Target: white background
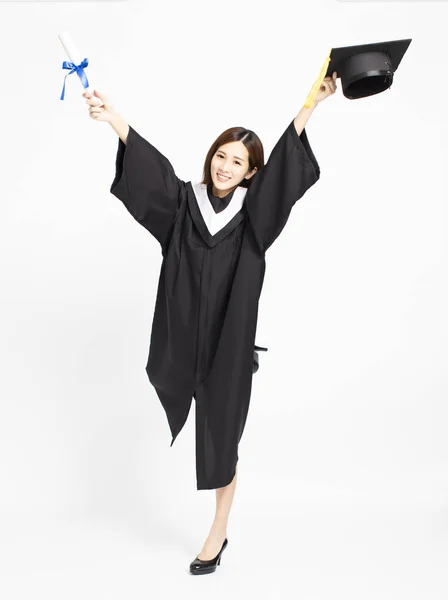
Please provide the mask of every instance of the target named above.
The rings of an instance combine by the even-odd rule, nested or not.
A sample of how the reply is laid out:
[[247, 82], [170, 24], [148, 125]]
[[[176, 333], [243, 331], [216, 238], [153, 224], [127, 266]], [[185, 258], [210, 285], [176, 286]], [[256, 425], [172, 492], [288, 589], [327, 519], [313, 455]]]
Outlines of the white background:
[[[446, 599], [448, 552], [447, 324], [448, 284], [447, 208], [446, 27], [448, 7], [442, 3], [357, 5], [326, 0], [290, 1], [169, 2], [2, 4], [0, 8], [0, 51], [2, 58], [1, 184], [0, 441], [0, 596], [6, 600], [42, 597], [49, 599], [236, 598], [327, 600]], [[60, 101], [66, 56], [56, 33], [67, 29], [90, 64], [86, 72], [92, 85], [109, 97], [127, 121], [169, 158], [180, 178], [200, 179], [205, 153], [220, 131], [239, 124], [258, 132], [267, 155], [300, 109], [331, 47], [413, 37], [390, 91], [352, 102], [338, 92], [318, 106], [305, 128], [321, 169], [321, 180], [297, 203], [282, 234], [268, 252], [256, 343], [269, 347], [254, 378], [250, 412], [240, 447], [238, 482], [228, 530], [229, 545], [216, 574], [199, 579], [188, 574], [188, 565], [201, 549], [214, 515], [215, 491], [196, 491], [193, 402], [188, 422], [173, 446], [165, 414], [145, 371], [161, 256], [159, 245], [110, 192], [119, 138], [108, 124], [90, 120], [77, 75], [67, 77], [66, 101]]]

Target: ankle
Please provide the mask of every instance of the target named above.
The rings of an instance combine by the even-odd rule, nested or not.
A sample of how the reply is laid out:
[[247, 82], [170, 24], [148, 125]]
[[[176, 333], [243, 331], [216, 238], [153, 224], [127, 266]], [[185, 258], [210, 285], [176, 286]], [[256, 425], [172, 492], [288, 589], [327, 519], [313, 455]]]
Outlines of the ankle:
[[219, 517], [215, 517], [215, 518], [212, 525], [212, 529], [222, 531], [226, 532], [227, 528], [228, 518], [221, 517], [217, 516]]

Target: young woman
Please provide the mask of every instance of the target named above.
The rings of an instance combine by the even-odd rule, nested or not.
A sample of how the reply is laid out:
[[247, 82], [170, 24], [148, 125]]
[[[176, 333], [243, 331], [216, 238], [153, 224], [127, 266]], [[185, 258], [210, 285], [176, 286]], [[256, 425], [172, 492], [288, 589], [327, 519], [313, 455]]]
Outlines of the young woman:
[[296, 201], [319, 179], [320, 170], [307, 138], [305, 125], [318, 104], [335, 92], [337, 73], [325, 78], [313, 107], [303, 107], [281, 136], [265, 165], [262, 143], [255, 133], [241, 127], [228, 128], [213, 143], [206, 156], [202, 182], [185, 182], [177, 177], [169, 160], [125, 122], [106, 97], [96, 91], [94, 95], [104, 103], [99, 108], [90, 92], [83, 93], [92, 119], [109, 123], [119, 136], [116, 160], [116, 172], [110, 191], [121, 200], [130, 214], [159, 241], [163, 258], [161, 268], [146, 371], [166, 413], [172, 436], [171, 446], [186, 422], [193, 397], [196, 405], [196, 467], [197, 489], [216, 489], [216, 515], [200, 554], [190, 564], [190, 572], [196, 574], [210, 573], [214, 571], [227, 544], [227, 524], [236, 486], [238, 449], [248, 412], [254, 366], [255, 341], [258, 307], [265, 271], [265, 252], [280, 234]]

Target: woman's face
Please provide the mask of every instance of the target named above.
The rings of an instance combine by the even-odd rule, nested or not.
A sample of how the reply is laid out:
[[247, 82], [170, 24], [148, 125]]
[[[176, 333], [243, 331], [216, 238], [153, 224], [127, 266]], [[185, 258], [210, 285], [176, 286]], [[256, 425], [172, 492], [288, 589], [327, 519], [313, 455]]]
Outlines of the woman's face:
[[238, 186], [243, 179], [250, 179], [258, 169], [255, 168], [249, 173], [249, 154], [244, 144], [240, 141], [234, 141], [220, 146], [213, 157], [211, 163], [211, 176], [213, 183], [213, 194], [219, 197], [223, 197], [229, 193]]

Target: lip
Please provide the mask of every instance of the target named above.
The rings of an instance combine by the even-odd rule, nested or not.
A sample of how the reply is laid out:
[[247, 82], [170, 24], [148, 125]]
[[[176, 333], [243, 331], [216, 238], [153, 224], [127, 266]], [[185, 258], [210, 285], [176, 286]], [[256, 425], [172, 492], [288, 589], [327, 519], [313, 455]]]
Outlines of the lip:
[[231, 178], [229, 177], [227, 177], [222, 175], [218, 173], [217, 172], [217, 177], [218, 179], [222, 178], [222, 181], [227, 181]]

